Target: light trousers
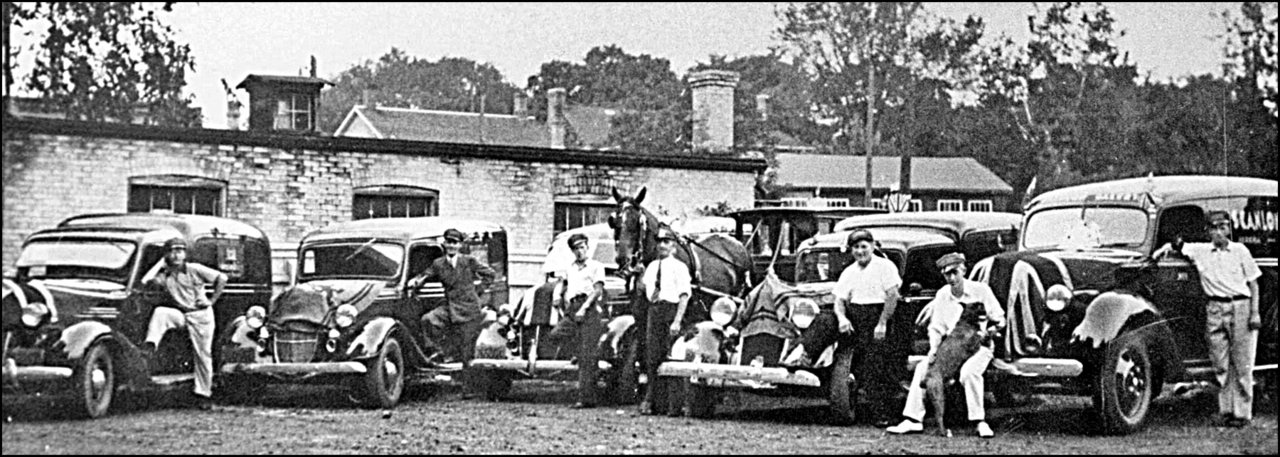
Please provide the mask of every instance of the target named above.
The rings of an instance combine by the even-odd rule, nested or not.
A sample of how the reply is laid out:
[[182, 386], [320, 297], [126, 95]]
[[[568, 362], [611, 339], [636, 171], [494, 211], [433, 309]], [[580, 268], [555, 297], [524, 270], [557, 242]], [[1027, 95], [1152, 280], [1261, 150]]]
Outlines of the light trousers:
[[194, 378], [194, 393], [199, 396], [210, 397], [212, 393], [213, 362], [211, 353], [215, 329], [214, 311], [211, 306], [200, 310], [187, 312], [169, 307], [156, 307], [151, 317], [145, 341], [158, 347], [165, 333], [172, 329], [185, 328], [190, 336], [193, 350]]
[[[959, 381], [964, 388], [968, 413], [968, 419], [972, 421], [980, 421], [985, 420], [984, 402], [984, 385], [983, 374], [993, 358], [992, 350], [983, 346], [960, 367]], [[929, 368], [929, 359], [917, 364], [910, 384], [906, 401], [903, 412], [903, 416], [918, 422], [923, 421], [925, 413], [925, 401], [926, 392], [922, 385]]]
[[1257, 330], [1249, 330], [1248, 325], [1250, 315], [1251, 297], [1227, 302], [1209, 301], [1206, 312], [1206, 333], [1209, 349], [1209, 354], [1220, 389], [1218, 397], [1219, 410], [1220, 414], [1229, 414], [1242, 419], [1252, 419], [1253, 386], [1253, 368], [1256, 352]]

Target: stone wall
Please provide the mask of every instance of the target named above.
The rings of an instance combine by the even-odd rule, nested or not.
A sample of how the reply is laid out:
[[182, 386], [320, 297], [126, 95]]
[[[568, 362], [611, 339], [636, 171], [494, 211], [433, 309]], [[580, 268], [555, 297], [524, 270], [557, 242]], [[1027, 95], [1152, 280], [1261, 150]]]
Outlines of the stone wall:
[[67, 217], [85, 213], [124, 212], [127, 206], [130, 178], [157, 175], [186, 175], [225, 182], [225, 216], [256, 225], [268, 234], [278, 257], [288, 257], [304, 234], [332, 223], [351, 220], [354, 187], [397, 184], [423, 187], [439, 191], [439, 215], [494, 221], [508, 228], [512, 264], [510, 274], [513, 285], [526, 286], [541, 279], [537, 264], [553, 234], [553, 206], [558, 195], [605, 192], [615, 186], [628, 194], [647, 186], [646, 207], [676, 215], [692, 213], [695, 209], [723, 201], [734, 207], [752, 207], [756, 163], [750, 161], [702, 163], [701, 168], [681, 168], [678, 161], [654, 164], [637, 158], [633, 166], [615, 153], [556, 151], [565, 161], [545, 160], [558, 156], [533, 149], [526, 161], [512, 150], [486, 157], [485, 151], [458, 146], [458, 154], [447, 154], [450, 145], [431, 144], [417, 149], [408, 141], [389, 149], [372, 140], [263, 137], [262, 133], [211, 131], [143, 132], [132, 126], [123, 133], [96, 127], [58, 128], [26, 121], [25, 127], [15, 132], [6, 127], [4, 146], [3, 261], [7, 269], [15, 262], [23, 239], [37, 230], [51, 227]]

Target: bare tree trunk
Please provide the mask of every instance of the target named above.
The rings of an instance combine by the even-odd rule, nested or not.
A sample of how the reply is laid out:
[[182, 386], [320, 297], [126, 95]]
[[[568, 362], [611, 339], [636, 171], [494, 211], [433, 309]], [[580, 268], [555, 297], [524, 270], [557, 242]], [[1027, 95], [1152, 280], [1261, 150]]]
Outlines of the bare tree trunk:
[[864, 139], [865, 167], [865, 178], [864, 201], [863, 206], [871, 206], [872, 196], [872, 152], [875, 139], [873, 134], [874, 128], [874, 113], [876, 96], [874, 63], [868, 58], [867, 66], [868, 72], [867, 115]]

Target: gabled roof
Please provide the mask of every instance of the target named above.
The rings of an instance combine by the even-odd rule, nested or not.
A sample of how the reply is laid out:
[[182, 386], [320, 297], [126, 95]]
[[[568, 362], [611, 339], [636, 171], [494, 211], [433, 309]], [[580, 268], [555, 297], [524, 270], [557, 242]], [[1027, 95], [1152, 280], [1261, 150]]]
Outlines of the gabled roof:
[[[863, 188], [865, 179], [865, 156], [800, 154], [790, 153], [780, 153], [776, 155], [778, 165], [777, 184], [784, 186], [806, 188]], [[910, 188], [920, 190], [940, 190], [994, 192], [1012, 192], [1013, 188], [976, 160], [968, 157], [912, 157]], [[900, 179], [901, 157], [877, 156], [872, 158], [872, 187], [886, 189], [897, 186]]]
[[244, 88], [248, 85], [256, 82], [273, 83], [300, 84], [305, 84], [321, 86], [326, 85], [333, 85], [333, 83], [321, 78], [302, 76], [261, 75], [250, 74], [241, 82], [235, 87], [238, 89]]
[[[550, 130], [547, 124], [530, 117], [517, 117], [511, 115], [446, 111], [383, 107], [372, 109], [359, 104], [350, 111], [333, 136], [369, 136], [374, 138], [455, 143], [488, 144], [546, 148], [550, 145]], [[565, 116], [583, 149], [601, 145], [607, 140], [612, 117], [617, 111], [601, 108], [575, 106], [568, 109]]]

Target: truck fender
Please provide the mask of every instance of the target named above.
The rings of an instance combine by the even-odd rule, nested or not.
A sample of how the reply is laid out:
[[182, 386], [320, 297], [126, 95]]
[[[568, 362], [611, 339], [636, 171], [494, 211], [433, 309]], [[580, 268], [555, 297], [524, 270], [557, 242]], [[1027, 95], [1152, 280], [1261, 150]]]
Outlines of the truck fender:
[[254, 335], [255, 331], [248, 326], [244, 315], [234, 319], [230, 324], [231, 330], [227, 333], [229, 343], [236, 347], [250, 349], [256, 351], [260, 348]]
[[704, 321], [695, 324], [692, 333], [679, 339], [673, 344], [669, 358], [673, 360], [696, 361], [707, 363], [720, 363], [722, 342], [729, 336], [725, 328], [711, 321]]
[[347, 356], [356, 359], [366, 358], [376, 355], [378, 350], [389, 335], [398, 328], [398, 324], [393, 318], [385, 317], [378, 317], [366, 323], [359, 334], [352, 338], [347, 350]]
[[62, 331], [56, 346], [67, 360], [77, 360], [85, 355], [89, 347], [101, 337], [108, 335], [112, 338], [115, 338], [113, 330], [105, 324], [95, 321], [83, 321], [72, 325]]
[[616, 355], [620, 353], [620, 346], [627, 335], [633, 333], [632, 330], [636, 323], [635, 317], [631, 315], [622, 315], [612, 319], [607, 323], [605, 331], [602, 335], [599, 344], [601, 355], [610, 354]]
[[1145, 299], [1140, 296], [1116, 292], [1104, 292], [1096, 297], [1087, 308], [1084, 319], [1072, 332], [1072, 343], [1085, 343], [1095, 350], [1103, 349], [1106, 345], [1122, 335], [1143, 338], [1150, 342], [1148, 346], [1153, 351], [1154, 365], [1162, 367], [1164, 373], [1172, 379], [1180, 378], [1183, 372], [1182, 358], [1168, 320]]

